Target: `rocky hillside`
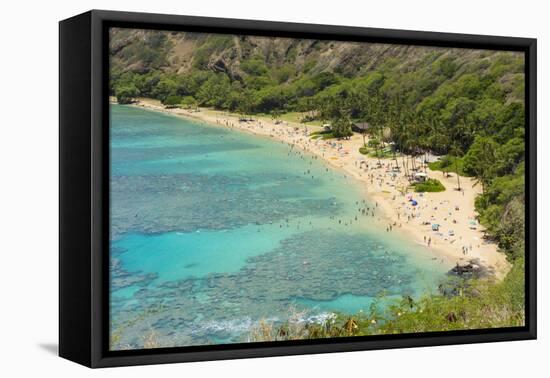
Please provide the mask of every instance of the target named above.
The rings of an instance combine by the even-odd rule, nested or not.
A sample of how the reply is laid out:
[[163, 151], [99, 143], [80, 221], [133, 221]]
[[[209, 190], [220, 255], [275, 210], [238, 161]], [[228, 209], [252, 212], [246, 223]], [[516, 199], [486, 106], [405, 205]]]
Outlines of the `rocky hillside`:
[[489, 73], [497, 61], [518, 65], [516, 70], [508, 70], [497, 79], [511, 100], [521, 99], [522, 92], [513, 90], [523, 78], [523, 59], [520, 53], [507, 53], [484, 50], [455, 49], [398, 45], [263, 37], [127, 29], [112, 29], [111, 34], [111, 47], [112, 67], [114, 72], [128, 72], [143, 74], [156, 70], [166, 73], [183, 74], [198, 70], [224, 73], [233, 81], [245, 82], [246, 77], [268, 75], [274, 81], [267, 84], [282, 84], [296, 80], [304, 74], [312, 76], [325, 72], [335, 73], [347, 78], [362, 76], [381, 68], [404, 75], [431, 66], [437, 67], [438, 62], [451, 63], [439, 69], [448, 71], [441, 73], [449, 78], [473, 71]]

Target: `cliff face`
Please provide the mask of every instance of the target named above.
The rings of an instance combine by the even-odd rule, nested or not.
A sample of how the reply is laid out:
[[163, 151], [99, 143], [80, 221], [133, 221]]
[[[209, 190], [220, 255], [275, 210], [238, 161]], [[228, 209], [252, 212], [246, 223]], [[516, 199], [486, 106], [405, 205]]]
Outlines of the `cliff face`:
[[168, 72], [184, 73], [194, 68], [204, 69], [226, 73], [233, 78], [241, 78], [251, 74], [242, 68], [242, 63], [255, 59], [261, 59], [269, 69], [290, 65], [299, 73], [336, 72], [348, 77], [362, 75], [385, 64], [406, 72], [445, 57], [455, 60], [458, 66], [473, 60], [490, 59], [496, 52], [480, 50], [456, 49], [399, 45], [279, 38], [179, 32], [166, 32], [132, 29], [112, 29], [111, 34], [111, 52], [113, 67], [121, 70], [142, 73], [152, 69], [158, 69]]

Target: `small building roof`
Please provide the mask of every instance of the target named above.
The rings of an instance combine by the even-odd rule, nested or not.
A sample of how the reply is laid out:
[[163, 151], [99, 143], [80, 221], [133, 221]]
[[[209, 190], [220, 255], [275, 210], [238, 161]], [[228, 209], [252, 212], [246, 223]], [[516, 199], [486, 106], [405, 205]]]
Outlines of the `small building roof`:
[[358, 129], [363, 130], [367, 130], [369, 127], [369, 123], [365, 122], [360, 122], [358, 123], [354, 123], [353, 126]]

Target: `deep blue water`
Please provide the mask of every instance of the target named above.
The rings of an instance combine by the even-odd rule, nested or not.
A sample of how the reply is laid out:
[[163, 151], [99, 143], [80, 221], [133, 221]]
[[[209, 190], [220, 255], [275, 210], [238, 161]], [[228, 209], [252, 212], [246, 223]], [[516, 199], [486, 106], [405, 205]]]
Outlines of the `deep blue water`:
[[436, 287], [444, 272], [443, 268], [429, 259], [420, 246], [413, 245], [397, 232], [387, 233], [376, 217], [362, 216], [357, 208], [370, 206], [357, 183], [312, 156], [301, 153], [280, 142], [128, 106], [111, 105], [111, 331], [114, 349], [143, 347], [148, 335], [153, 334], [160, 346], [178, 346], [246, 341], [248, 330], [261, 319], [283, 321], [292, 307], [307, 309], [307, 316], [313, 318], [335, 311], [353, 313], [369, 307], [374, 298], [382, 294], [386, 296], [416, 295]]

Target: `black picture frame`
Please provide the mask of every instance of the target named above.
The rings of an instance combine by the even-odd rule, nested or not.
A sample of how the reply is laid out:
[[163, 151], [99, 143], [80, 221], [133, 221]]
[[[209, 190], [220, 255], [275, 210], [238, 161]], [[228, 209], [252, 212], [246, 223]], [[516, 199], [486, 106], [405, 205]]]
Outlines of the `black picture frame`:
[[[488, 342], [536, 339], [536, 57], [536, 39], [335, 26], [213, 18], [93, 10], [62, 21], [59, 25], [59, 157], [59, 213], [59, 356], [90, 367], [102, 367], [289, 355]], [[522, 51], [525, 55], [526, 147], [526, 322], [525, 327], [327, 339], [150, 349], [126, 351], [108, 351], [109, 226], [108, 213], [109, 198], [108, 81], [108, 31], [109, 27], [121, 27], [212, 32], [273, 36], [407, 44], [415, 45]]]

